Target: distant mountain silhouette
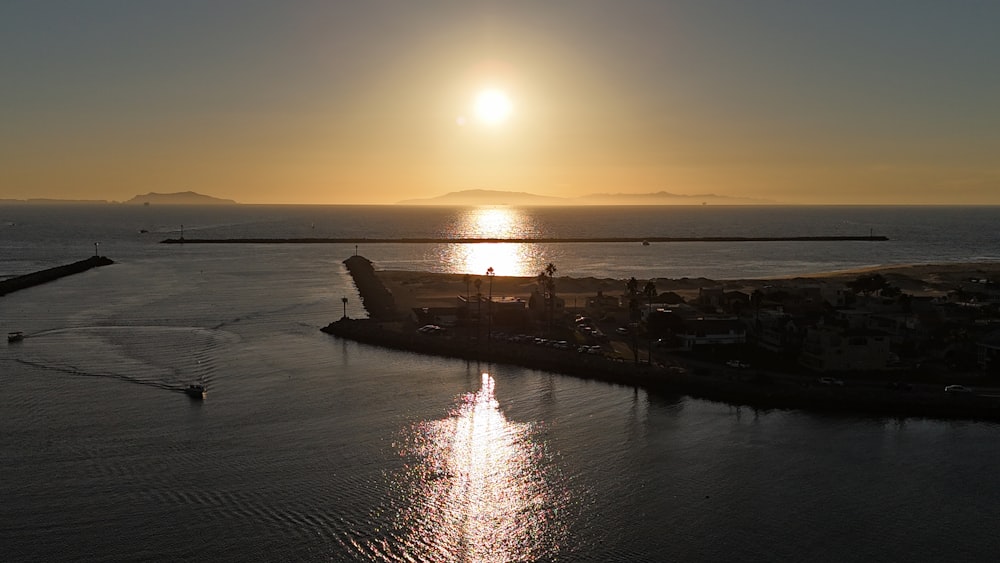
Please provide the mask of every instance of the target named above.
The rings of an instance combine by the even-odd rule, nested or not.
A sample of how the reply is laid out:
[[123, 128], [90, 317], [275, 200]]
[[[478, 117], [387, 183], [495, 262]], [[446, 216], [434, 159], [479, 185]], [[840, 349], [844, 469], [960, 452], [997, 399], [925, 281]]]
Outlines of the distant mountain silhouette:
[[525, 192], [515, 192], [495, 190], [472, 189], [456, 192], [452, 192], [432, 198], [403, 200], [397, 203], [403, 205], [572, 205], [574, 200], [563, 198], [537, 195]]
[[611, 194], [591, 194], [574, 198], [544, 196], [523, 192], [515, 192], [496, 190], [473, 189], [449, 193], [436, 197], [420, 199], [411, 199], [397, 202], [402, 205], [561, 205], [565, 206], [580, 205], [695, 205], [712, 204], [733, 205], [772, 204], [776, 202], [768, 200], [727, 196], [714, 194], [683, 195], [663, 191], [652, 193], [629, 194], [625, 193]]
[[237, 203], [236, 201], [227, 199], [222, 199], [200, 194], [190, 191], [185, 192], [169, 193], [157, 193], [153, 192], [143, 195], [138, 195], [124, 202], [126, 204], [149, 204], [172, 205], [232, 205]]
[[653, 205], [660, 204], [667, 205], [672, 204], [676, 205], [707, 204], [711, 203], [732, 205], [741, 204], [774, 204], [776, 201], [752, 198], [727, 196], [709, 193], [689, 195], [661, 191], [653, 193], [632, 194], [628, 193], [606, 194], [590, 194], [576, 199], [579, 203], [606, 205]]

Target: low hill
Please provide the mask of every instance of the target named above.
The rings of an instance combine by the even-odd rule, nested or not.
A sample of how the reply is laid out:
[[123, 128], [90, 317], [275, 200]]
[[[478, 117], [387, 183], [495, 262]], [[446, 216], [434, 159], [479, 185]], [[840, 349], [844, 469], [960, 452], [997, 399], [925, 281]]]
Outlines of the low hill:
[[607, 193], [591, 194], [574, 199], [576, 204], [603, 205], [707, 205], [711, 204], [720, 205], [746, 205], [775, 204], [775, 201], [743, 197], [737, 197], [710, 193], [689, 195], [662, 191], [653, 193], [619, 193], [611, 194]]
[[126, 204], [144, 204], [148, 205], [152, 204], [165, 205], [232, 205], [238, 203], [233, 200], [216, 198], [211, 196], [200, 194], [190, 191], [185, 192], [169, 193], [157, 193], [153, 192], [143, 195], [138, 195], [124, 202]]
[[572, 198], [546, 196], [523, 192], [516, 192], [496, 190], [473, 189], [447, 193], [437, 197], [418, 199], [411, 199], [397, 202], [401, 205], [420, 205], [465, 206], [488, 205], [535, 206], [549, 205], [564, 206], [593, 205], [705, 205], [711, 204], [722, 205], [735, 205], [774, 204], [775, 202], [767, 200], [711, 194], [698, 194], [692, 195], [678, 194], [662, 191], [654, 193], [607, 193], [593, 194]]
[[497, 190], [471, 189], [456, 192], [452, 192], [436, 197], [421, 199], [413, 199], [397, 202], [402, 205], [573, 205], [573, 200], [564, 198], [537, 195], [525, 192], [516, 192]]

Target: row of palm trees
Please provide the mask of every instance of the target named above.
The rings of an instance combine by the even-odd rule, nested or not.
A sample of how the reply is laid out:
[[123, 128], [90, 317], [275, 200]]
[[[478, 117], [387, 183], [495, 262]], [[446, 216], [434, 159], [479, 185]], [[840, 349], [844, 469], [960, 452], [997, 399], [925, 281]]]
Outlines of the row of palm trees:
[[[630, 318], [634, 327], [637, 327], [641, 317], [639, 300], [641, 296], [646, 296], [650, 310], [653, 298], [658, 295], [654, 280], [647, 281], [643, 287], [639, 288], [640, 283], [634, 276], [627, 280], [625, 287], [629, 302]], [[556, 298], [556, 290], [555, 275], [558, 270], [554, 263], [548, 263], [545, 268], [538, 273], [535, 279], [539, 286], [548, 312], [549, 331], [552, 331]], [[481, 294], [482, 279], [478, 277], [473, 280], [471, 274], [466, 274], [463, 278], [467, 288], [467, 302], [471, 299], [470, 284], [475, 285], [477, 292], [477, 320], [481, 323]], [[492, 285], [495, 274], [493, 267], [489, 267], [486, 273], [489, 283], [489, 301], [490, 306], [488, 331], [491, 332], [492, 318]], [[638, 330], [632, 330], [635, 361], [638, 364]], [[649, 339], [648, 346], [652, 350], [652, 335], [648, 330]], [[482, 328], [478, 326], [477, 333]]]
[[[470, 282], [474, 284], [477, 290], [477, 334], [481, 333], [481, 294], [482, 279], [477, 277], [473, 282], [471, 274], [465, 274], [463, 280], [467, 287], [467, 298], [466, 303], [468, 303], [471, 297], [470, 292]], [[493, 279], [495, 276], [495, 269], [491, 266], [486, 270], [486, 275], [489, 280], [488, 313], [488, 340], [491, 340], [492, 332], [492, 320], [493, 316], [492, 311], [493, 307], [492, 294]]]
[[[635, 363], [639, 364], [638, 335], [638, 328], [641, 317], [639, 298], [640, 295], [644, 295], [648, 300], [649, 309], [651, 310], [652, 302], [653, 298], [658, 295], [656, 286], [653, 280], [647, 281], [640, 292], [639, 285], [640, 282], [634, 277], [630, 277], [626, 282], [626, 291], [629, 301], [629, 311], [632, 328], [631, 333], [633, 337], [633, 350]], [[647, 330], [648, 342], [647, 341], [648, 350], [648, 357], [651, 363], [652, 355], [652, 332]]]

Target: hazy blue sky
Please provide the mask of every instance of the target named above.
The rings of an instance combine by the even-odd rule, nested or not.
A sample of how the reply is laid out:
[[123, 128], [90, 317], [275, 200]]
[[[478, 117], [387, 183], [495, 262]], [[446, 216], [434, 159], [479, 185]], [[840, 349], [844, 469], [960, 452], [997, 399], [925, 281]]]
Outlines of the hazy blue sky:
[[[800, 203], [1000, 203], [1000, 1], [770, 1], [736, 0], [431, 2], [427, 1], [87, 1], [0, 1], [0, 197], [126, 199], [138, 193], [192, 190], [249, 203], [383, 203], [470, 188], [503, 189], [561, 196], [603, 192], [714, 193]], [[489, 87], [505, 91], [513, 108], [509, 118], [493, 126], [476, 120], [472, 106], [478, 92]]]

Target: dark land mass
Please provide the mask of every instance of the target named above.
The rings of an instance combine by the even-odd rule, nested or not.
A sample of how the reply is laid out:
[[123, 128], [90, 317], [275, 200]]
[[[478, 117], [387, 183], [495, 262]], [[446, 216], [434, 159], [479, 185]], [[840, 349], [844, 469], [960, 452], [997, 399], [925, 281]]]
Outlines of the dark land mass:
[[749, 198], [735, 197], [709, 193], [701, 194], [680, 194], [663, 191], [652, 193], [598, 193], [577, 197], [566, 197], [546, 196], [525, 192], [479, 189], [472, 189], [446, 193], [437, 197], [411, 199], [398, 202], [399, 205], [477, 206], [482, 205], [521, 206], [564, 206], [653, 205], [671, 206], [682, 205], [708, 205], [709, 203], [723, 205], [774, 204], [774, 201]]
[[[940, 385], [912, 385], [905, 390], [887, 387], [880, 383], [853, 382], [846, 386], [816, 385], [817, 375], [811, 372], [787, 373], [721, 367], [717, 364], [689, 357], [670, 357], [669, 362], [635, 362], [603, 356], [580, 354], [573, 350], [557, 350], [493, 337], [475, 329], [424, 333], [416, 331], [415, 323], [397, 308], [393, 295], [366, 258], [354, 256], [345, 261], [370, 319], [352, 319], [345, 317], [322, 328], [324, 332], [338, 337], [387, 348], [488, 363], [504, 363], [671, 394], [681, 393], [700, 398], [763, 409], [800, 409], [828, 412], [853, 412], [879, 416], [978, 419], [1000, 420], [1000, 398], [991, 394], [943, 394]], [[408, 273], [413, 276], [428, 277], [427, 273]]]
[[524, 238], [336, 238], [251, 238], [205, 239], [174, 238], [162, 240], [161, 244], [257, 244], [364, 243], [370, 244], [377, 243], [515, 243], [641, 243], [706, 242], [809, 242], [888, 241], [888, 236], [802, 236], [780, 237], [606, 237], [568, 238], [546, 237]]
[[126, 204], [138, 204], [179, 205], [234, 205], [238, 203], [233, 200], [217, 198], [189, 191], [184, 192], [168, 193], [157, 193], [153, 192], [143, 195], [138, 195], [124, 202]]
[[[238, 205], [237, 201], [209, 196], [190, 191], [171, 193], [157, 193], [153, 192], [143, 195], [137, 195], [122, 203], [132, 205], [138, 204], [143, 205]], [[0, 199], [0, 205], [97, 205], [120, 204], [116, 201], [100, 200], [86, 200], [39, 198], [30, 198], [28, 199]]]
[[93, 257], [67, 265], [52, 268], [0, 281], [0, 296], [46, 283], [67, 276], [83, 272], [92, 268], [114, 264], [112, 260], [106, 257], [98, 256]]

